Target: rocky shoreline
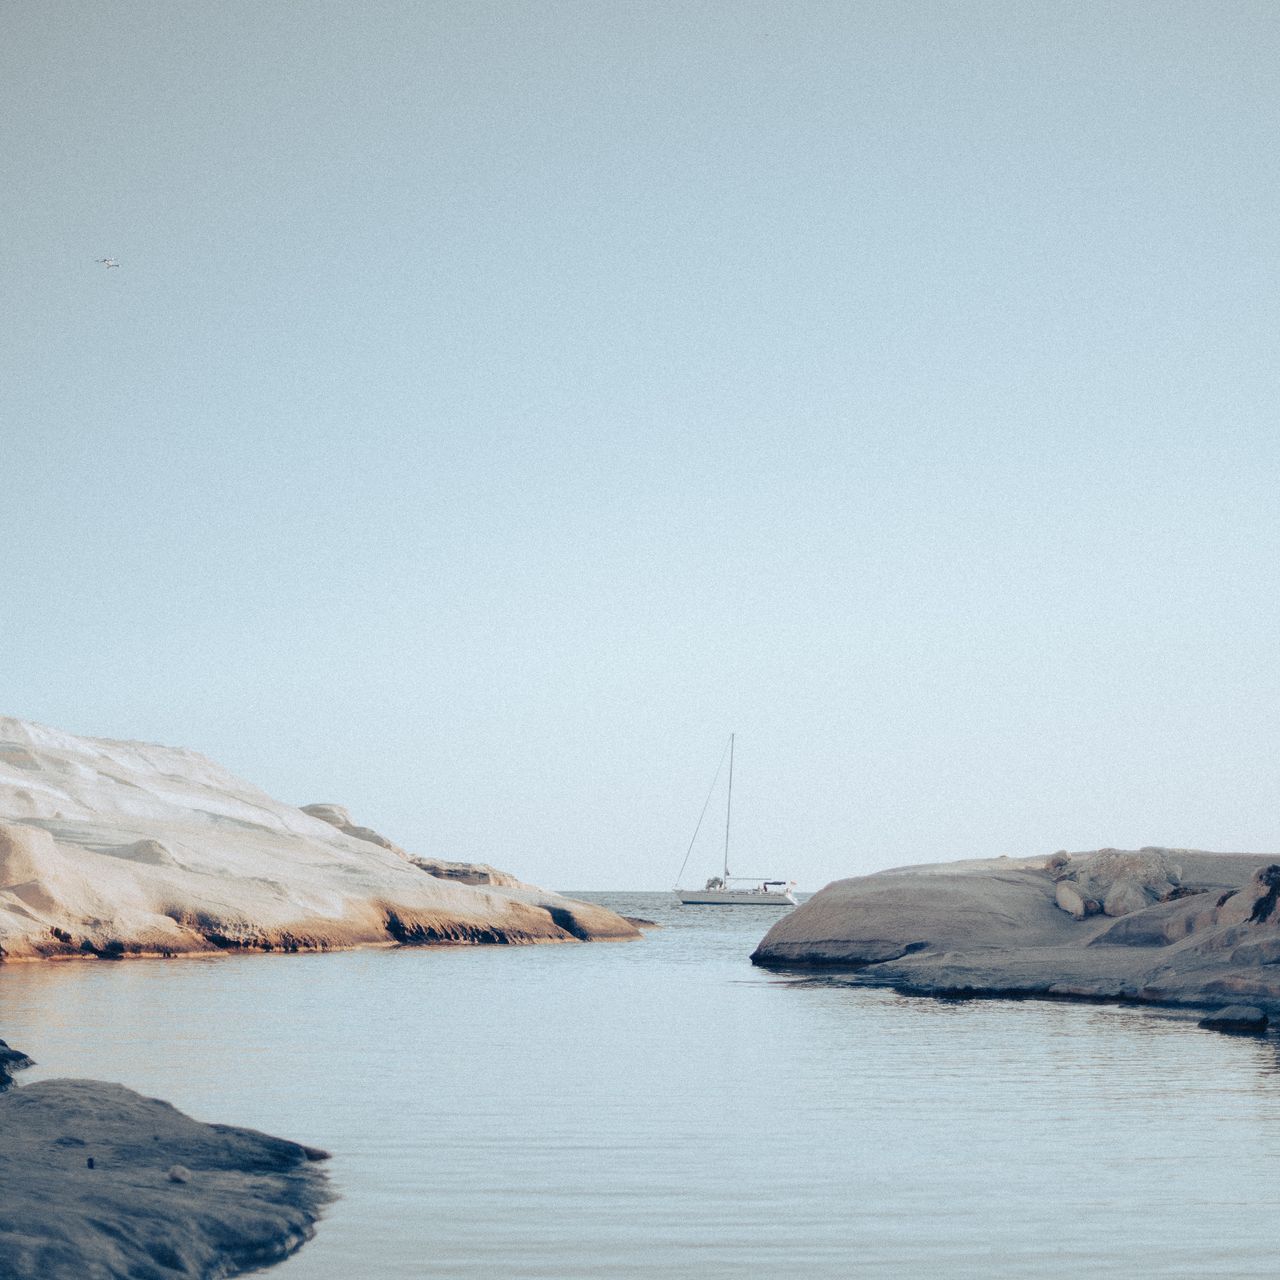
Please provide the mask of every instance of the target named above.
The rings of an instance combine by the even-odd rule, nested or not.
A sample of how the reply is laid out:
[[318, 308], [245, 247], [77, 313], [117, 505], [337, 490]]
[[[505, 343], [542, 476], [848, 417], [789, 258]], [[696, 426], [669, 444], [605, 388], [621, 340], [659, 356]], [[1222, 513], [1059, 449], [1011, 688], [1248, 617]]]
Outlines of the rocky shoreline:
[[569, 942], [638, 938], [640, 931], [610, 910], [559, 896], [489, 866], [414, 856], [333, 803], [297, 807], [275, 799], [196, 752], [144, 743], [88, 738], [0, 716], [0, 961], [206, 954], [222, 951], [294, 952], [378, 945]]
[[29, 1058], [0, 1041], [0, 1275], [11, 1280], [218, 1280], [280, 1261], [310, 1239], [322, 1208], [332, 1197], [320, 1165], [328, 1153], [247, 1129], [198, 1122], [164, 1102], [139, 1095], [119, 1085], [87, 1080], [48, 1080], [10, 1089], [10, 1072], [32, 1065]]
[[[195, 752], [143, 743], [89, 738], [0, 716], [0, 962], [91, 961], [252, 951], [292, 952], [378, 946], [559, 943], [640, 938], [639, 927], [606, 908], [561, 897], [489, 866], [413, 855], [332, 803], [298, 807], [279, 801]], [[202, 1123], [116, 1084], [85, 1080], [48, 1080], [12, 1089], [12, 1073], [32, 1064], [25, 1054], [0, 1043], [0, 1278], [13, 1280], [217, 1280], [278, 1262], [308, 1240], [330, 1192], [318, 1165], [326, 1153], [249, 1130]]]
[[1280, 860], [1274, 855], [1149, 848], [1137, 851], [1103, 850], [1033, 859], [996, 859], [902, 868], [832, 883], [772, 927], [750, 958], [757, 966], [845, 973], [852, 982], [941, 997], [1038, 997], [1162, 1004], [1204, 1011], [1235, 1030], [1260, 1030], [1280, 1013]]

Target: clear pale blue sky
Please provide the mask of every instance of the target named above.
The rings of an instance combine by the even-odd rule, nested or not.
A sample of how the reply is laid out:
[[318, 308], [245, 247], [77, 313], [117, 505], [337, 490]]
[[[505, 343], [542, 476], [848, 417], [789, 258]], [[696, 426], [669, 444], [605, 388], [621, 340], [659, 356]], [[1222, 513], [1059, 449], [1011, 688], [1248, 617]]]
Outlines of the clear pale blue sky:
[[[417, 851], [493, 861], [554, 887], [665, 887], [674, 878], [727, 731], [738, 731], [738, 867], [795, 876], [803, 885], [905, 861], [1149, 843], [1280, 849], [1277, 380], [1280, 8], [1270, 3], [700, 3], [250, 0], [10, 0], [0, 54], [3, 137], [0, 346], [0, 671], [3, 711], [78, 731], [202, 749], [287, 800], [334, 800]], [[689, 876], [716, 869], [710, 844]]]

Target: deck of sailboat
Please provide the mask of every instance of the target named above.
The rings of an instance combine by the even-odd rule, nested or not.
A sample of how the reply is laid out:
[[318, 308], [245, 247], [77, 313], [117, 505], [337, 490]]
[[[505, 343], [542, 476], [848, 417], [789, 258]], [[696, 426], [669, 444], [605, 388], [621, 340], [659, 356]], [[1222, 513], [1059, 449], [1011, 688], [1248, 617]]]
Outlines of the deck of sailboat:
[[796, 906], [796, 899], [789, 894], [769, 891], [695, 890], [676, 889], [676, 894], [682, 905], [740, 905], [763, 906]]

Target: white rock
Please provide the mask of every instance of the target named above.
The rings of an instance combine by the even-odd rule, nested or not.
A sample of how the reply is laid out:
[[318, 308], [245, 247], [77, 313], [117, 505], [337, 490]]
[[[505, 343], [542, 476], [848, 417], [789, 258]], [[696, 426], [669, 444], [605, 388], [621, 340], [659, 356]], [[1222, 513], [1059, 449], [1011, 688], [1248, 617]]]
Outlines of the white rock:
[[1078, 887], [1074, 883], [1064, 880], [1057, 884], [1055, 890], [1055, 901], [1058, 906], [1078, 920], [1084, 919], [1088, 913], [1086, 902]]
[[146, 744], [85, 738], [14, 719], [0, 718], [0, 958], [35, 958], [55, 954], [175, 953], [244, 946], [292, 950], [389, 942], [562, 941], [577, 938], [636, 938], [639, 932], [612, 911], [560, 897], [511, 878], [475, 885], [426, 873], [388, 840], [356, 837], [333, 824], [351, 817], [334, 805], [322, 818], [276, 800], [195, 752]]
[[1107, 891], [1103, 904], [1103, 911], [1107, 916], [1116, 917], [1143, 910], [1151, 901], [1143, 887], [1135, 880], [1125, 879], [1114, 882]]

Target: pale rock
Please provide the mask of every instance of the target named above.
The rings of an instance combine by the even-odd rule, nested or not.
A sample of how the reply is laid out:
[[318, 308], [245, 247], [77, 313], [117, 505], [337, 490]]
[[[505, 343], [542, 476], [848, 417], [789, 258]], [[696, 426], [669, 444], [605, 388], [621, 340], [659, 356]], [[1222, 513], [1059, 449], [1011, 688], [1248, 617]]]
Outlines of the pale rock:
[[1232, 961], [1243, 966], [1280, 964], [1280, 936], [1273, 936], [1244, 942], [1236, 946], [1232, 954]]
[[1266, 923], [1277, 919], [1280, 915], [1277, 911], [1277, 899], [1280, 894], [1280, 864], [1273, 863], [1260, 868], [1241, 889], [1222, 902], [1218, 910], [1218, 921], [1223, 924], [1252, 923]]
[[1055, 879], [1061, 878], [1069, 873], [1070, 863], [1070, 855], [1065, 851], [1058, 851], [1046, 861], [1045, 868]]
[[1102, 906], [1103, 913], [1110, 917], [1117, 917], [1143, 910], [1151, 901], [1144, 887], [1135, 880], [1125, 879], [1113, 882], [1107, 891]]
[[[1141, 910], [1153, 902], [1164, 900], [1176, 891], [1182, 870], [1165, 849], [1145, 848], [1136, 852], [1107, 849], [1072, 858], [1060, 852], [1050, 859], [1047, 868], [1060, 885], [1072, 884], [1081, 901], [1101, 903], [1104, 914], [1115, 917]], [[1064, 906], [1064, 910], [1080, 919], [1071, 906]]]
[[528, 887], [515, 877], [487, 864], [476, 864], [423, 857], [411, 854], [372, 828], [355, 824], [346, 808], [332, 803], [318, 803], [302, 806], [302, 811], [331, 825], [350, 837], [378, 845], [394, 852], [416, 867], [438, 878], [474, 885], [492, 885], [498, 887], [513, 888]]
[[1096, 904], [1086, 900], [1077, 885], [1069, 881], [1060, 881], [1055, 888], [1055, 900], [1057, 905], [1077, 920], [1082, 920], [1091, 913], [1089, 909], [1091, 905], [1096, 909]]
[[[1280, 1015], [1280, 862], [1272, 855], [1146, 849], [1071, 855], [1070, 859], [979, 860], [901, 868], [832, 883], [774, 924], [754, 951], [753, 962], [773, 968], [823, 968], [846, 971], [846, 981], [938, 995], [1047, 995], [1216, 1007], [1230, 1003], [1249, 1004], [1272, 1016]], [[1104, 888], [1122, 915], [1093, 914], [1089, 899]]]
[[178, 861], [161, 841], [153, 839], [144, 839], [127, 844], [100, 850], [105, 854], [130, 861], [157, 866], [179, 866]]
[[9, 718], [0, 718], [0, 959], [31, 959], [61, 955], [118, 956], [252, 948], [289, 951], [383, 943], [527, 942], [639, 937], [637, 929], [605, 908], [574, 902], [487, 868], [475, 868], [474, 882], [434, 872], [375, 832], [356, 826], [339, 806], [325, 806], [322, 816], [282, 803], [193, 751], [140, 743], [88, 738]]

